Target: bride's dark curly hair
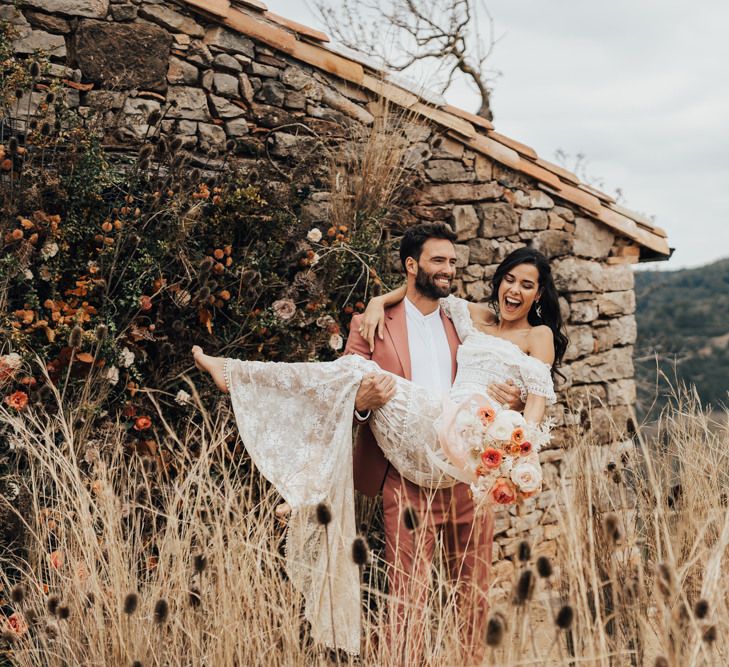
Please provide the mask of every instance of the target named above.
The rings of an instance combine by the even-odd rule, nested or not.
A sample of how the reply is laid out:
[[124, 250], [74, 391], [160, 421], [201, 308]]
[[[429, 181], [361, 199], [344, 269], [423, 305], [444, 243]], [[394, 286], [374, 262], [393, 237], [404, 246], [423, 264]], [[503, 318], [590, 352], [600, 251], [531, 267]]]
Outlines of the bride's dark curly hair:
[[524, 247], [511, 252], [498, 266], [492, 280], [492, 290], [488, 300], [498, 313], [498, 296], [499, 288], [504, 277], [511, 269], [522, 264], [530, 264], [536, 266], [539, 276], [539, 287], [541, 294], [539, 299], [540, 315], [537, 314], [537, 301], [533, 304], [528, 314], [528, 321], [531, 326], [546, 325], [552, 330], [554, 339], [555, 359], [552, 367], [553, 373], [561, 363], [569, 341], [563, 330], [563, 324], [558, 299], [558, 295], [547, 258], [542, 253], [532, 248]]

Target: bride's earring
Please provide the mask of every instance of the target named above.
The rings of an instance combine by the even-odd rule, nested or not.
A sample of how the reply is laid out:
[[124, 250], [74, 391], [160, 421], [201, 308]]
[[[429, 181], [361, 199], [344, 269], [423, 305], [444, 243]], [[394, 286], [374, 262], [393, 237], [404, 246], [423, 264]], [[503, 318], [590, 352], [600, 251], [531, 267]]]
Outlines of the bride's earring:
[[536, 304], [536, 313], [537, 317], [542, 318], [542, 312], [541, 305], [538, 301]]

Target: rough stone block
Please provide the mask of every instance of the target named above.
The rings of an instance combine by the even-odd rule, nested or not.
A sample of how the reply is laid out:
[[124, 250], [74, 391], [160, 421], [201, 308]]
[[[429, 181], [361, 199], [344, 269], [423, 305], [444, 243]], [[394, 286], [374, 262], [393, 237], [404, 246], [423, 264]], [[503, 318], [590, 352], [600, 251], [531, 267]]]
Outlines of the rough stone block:
[[65, 40], [63, 36], [46, 32], [43, 30], [28, 30], [27, 28], [20, 31], [20, 38], [14, 41], [12, 47], [15, 52], [19, 54], [31, 54], [37, 51], [45, 51], [50, 57], [65, 58], [67, 54]]
[[549, 225], [549, 219], [547, 214], [544, 210], [534, 209], [530, 209], [522, 211], [520, 222], [520, 228], [526, 230], [546, 230]]
[[213, 89], [216, 94], [226, 97], [237, 97], [238, 95], [239, 85], [238, 78], [229, 74], [215, 72], [213, 76]]
[[577, 361], [571, 364], [574, 383], [581, 384], [594, 383], [633, 377], [633, 373], [632, 346], [616, 348], [590, 356], [583, 360]]
[[468, 246], [470, 249], [470, 261], [475, 263], [486, 264], [497, 264], [502, 261], [507, 254], [521, 246], [521, 244], [493, 239], [477, 238], [469, 241]]
[[225, 119], [236, 118], [244, 115], [244, 110], [227, 99], [226, 98], [211, 94], [210, 99], [215, 113], [221, 118]]
[[556, 206], [552, 212], [564, 219], [565, 221], [572, 222], [575, 220], [575, 216], [574, 212], [570, 209], [565, 207], [560, 206]]
[[184, 86], [170, 86], [168, 93], [168, 101], [171, 105], [166, 115], [170, 118], [180, 118], [194, 120], [206, 121], [210, 119], [206, 96], [203, 90], [194, 87]]
[[198, 123], [198, 134], [201, 146], [204, 148], [220, 148], [225, 145], [227, 139], [225, 131], [223, 128], [217, 125], [204, 123]]
[[554, 206], [554, 201], [545, 193], [541, 190], [530, 190], [529, 195], [531, 203], [531, 208], [542, 209], [552, 209]]
[[243, 99], [249, 104], [253, 102], [254, 96], [254, 92], [253, 87], [249, 79], [246, 74], [240, 73], [238, 76], [240, 94]]
[[167, 74], [167, 79], [170, 84], [174, 84], [193, 85], [197, 83], [199, 73], [198, 68], [194, 65], [176, 57], [172, 56], [169, 62], [169, 66]]
[[487, 203], [479, 205], [479, 211], [482, 222], [480, 234], [484, 239], [489, 239], [507, 236], [518, 233], [519, 227], [519, 216], [512, 206], [506, 203]]
[[485, 182], [493, 180], [493, 162], [481, 154], [476, 154], [474, 166], [476, 181], [481, 182]]
[[453, 209], [453, 228], [457, 236], [457, 240], [461, 241], [475, 238], [478, 232], [480, 221], [475, 209], [472, 205], [465, 205], [456, 205]]
[[[284, 158], [295, 157], [309, 151], [315, 142], [314, 138], [308, 134], [304, 135], [296, 135], [283, 132], [275, 132], [269, 138], [269, 148], [271, 155]], [[316, 218], [316, 220], [320, 220], [324, 218]]]
[[542, 253], [548, 258], [558, 257], [570, 254], [572, 248], [573, 236], [566, 232], [554, 229], [547, 229], [536, 234], [533, 239], [531, 245]]
[[74, 36], [76, 60], [83, 75], [88, 80], [102, 84], [106, 87], [127, 90], [134, 88], [162, 92], [166, 91], [169, 54], [172, 38], [166, 31], [157, 26], [143, 23], [133, 24], [110, 23], [90, 20], [82, 20]]
[[44, 11], [48, 13], [95, 18], [104, 18], [108, 12], [109, 4], [109, 0], [24, 0], [23, 5]]
[[598, 296], [597, 301], [597, 305], [600, 316], [609, 318], [634, 313], [636, 305], [635, 294], [632, 290], [617, 292], [610, 292]]
[[479, 303], [485, 300], [490, 292], [488, 285], [483, 280], [476, 280], [478, 281], [470, 282], [465, 284], [465, 290], [468, 297], [475, 302]]
[[38, 12], [31, 10], [26, 10], [25, 17], [33, 27], [53, 33], [65, 34], [71, 31], [70, 23], [65, 19], [55, 15]]
[[624, 379], [608, 383], [606, 385], [608, 405], [612, 406], [619, 405], [634, 405], [636, 400], [636, 382], [632, 379]]
[[585, 356], [594, 352], [595, 343], [593, 335], [592, 328], [588, 326], [567, 326], [566, 328], [568, 337], [570, 342], [565, 353], [564, 362], [571, 361]]
[[195, 20], [176, 11], [164, 4], [142, 4], [139, 9], [139, 15], [173, 32], [177, 32], [186, 34], [192, 37], [199, 38], [203, 37], [205, 33], [202, 27]]
[[116, 4], [111, 7], [112, 18], [116, 21], [124, 22], [125, 21], [132, 21], [137, 17], [138, 9], [136, 5], [132, 4], [124, 4], [116, 5]]
[[470, 249], [468, 245], [459, 244], [455, 244], [456, 258], [456, 268], [463, 268], [468, 265], [470, 256]]
[[248, 134], [249, 130], [246, 120], [242, 117], [230, 120], [225, 123], [225, 130], [229, 137], [230, 136], [235, 137]]
[[568, 257], [554, 261], [552, 268], [557, 289], [561, 292], [601, 292], [603, 271], [599, 265], [595, 262], [573, 257]]
[[219, 69], [222, 69], [237, 73], [242, 72], [243, 67], [237, 59], [226, 53], [218, 53], [214, 59], [214, 66]]
[[265, 104], [276, 106], [281, 106], [284, 104], [286, 93], [286, 88], [280, 81], [274, 80], [267, 80], [263, 82], [261, 87], [255, 95], [254, 99]]
[[442, 183], [465, 182], [469, 182], [474, 180], [475, 176], [473, 172], [466, 169], [462, 161], [458, 160], [438, 159], [432, 159], [427, 164], [425, 168], [426, 175], [433, 181]]
[[420, 193], [418, 203], [423, 204], [441, 204], [472, 203], [481, 201], [499, 199], [503, 192], [503, 188], [495, 182], [480, 184], [458, 183], [426, 186]]
[[249, 66], [248, 72], [254, 76], [264, 78], [278, 78], [281, 72], [278, 68], [260, 63], [260, 62], [252, 61]]
[[255, 57], [254, 45], [252, 41], [238, 33], [235, 33], [220, 26], [216, 26], [209, 29], [205, 32], [204, 41], [205, 45], [214, 47], [226, 51], [240, 53], [251, 59]]
[[321, 102], [326, 105], [366, 125], [371, 125], [374, 121], [374, 116], [368, 111], [361, 106], [352, 101], [332, 88], [324, 86], [321, 90]]
[[585, 323], [594, 321], [598, 316], [598, 312], [596, 302], [592, 300], [580, 300], [572, 303], [570, 321], [576, 323]]
[[615, 237], [611, 230], [606, 226], [586, 218], [576, 218], [575, 236], [573, 250], [576, 255], [584, 257], [597, 258], [607, 257], [610, 249], [614, 242]]
[[635, 319], [633, 315], [629, 315], [618, 318], [611, 319], [605, 322], [605, 326], [596, 329], [595, 332], [599, 350], [606, 350], [613, 347], [623, 345], [631, 345], [635, 343], [637, 336], [637, 327]]
[[631, 290], [634, 288], [634, 275], [630, 265], [611, 265], [603, 267], [601, 277], [601, 292], [613, 292]]

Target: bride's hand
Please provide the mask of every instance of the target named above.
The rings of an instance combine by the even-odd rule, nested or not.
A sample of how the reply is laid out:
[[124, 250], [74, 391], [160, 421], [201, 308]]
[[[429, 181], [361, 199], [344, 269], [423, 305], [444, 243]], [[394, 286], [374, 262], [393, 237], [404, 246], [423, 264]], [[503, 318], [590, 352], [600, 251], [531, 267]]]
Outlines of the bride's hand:
[[382, 340], [384, 337], [384, 324], [385, 320], [384, 301], [381, 297], [373, 297], [369, 302], [362, 316], [359, 332], [368, 343], [371, 352], [374, 352], [375, 340], [375, 333]]

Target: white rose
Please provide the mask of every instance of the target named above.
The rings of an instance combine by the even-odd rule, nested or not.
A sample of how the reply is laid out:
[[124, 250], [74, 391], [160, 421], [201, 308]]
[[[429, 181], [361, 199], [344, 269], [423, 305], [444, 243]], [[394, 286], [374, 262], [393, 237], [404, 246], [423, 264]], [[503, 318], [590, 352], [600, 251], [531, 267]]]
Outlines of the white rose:
[[487, 435], [497, 440], [511, 440], [511, 435], [515, 428], [525, 425], [525, 421], [520, 413], [510, 410], [504, 410], [497, 414], [487, 431]]
[[542, 480], [542, 475], [541, 468], [537, 465], [524, 462], [516, 464], [511, 472], [511, 480], [522, 492], [529, 493], [536, 491], [540, 488]]
[[310, 260], [310, 266], [314, 266], [320, 261], [320, 257], [318, 253], [314, 253]]
[[105, 376], [112, 386], [117, 384], [119, 380], [119, 369], [114, 366], [110, 366], [106, 371]]
[[272, 307], [275, 316], [284, 321], [290, 320], [296, 313], [296, 304], [290, 299], [281, 299], [273, 302]]
[[341, 335], [337, 334], [332, 334], [329, 339], [329, 345], [333, 350], [337, 351], [343, 348], [343, 339]]
[[124, 347], [119, 355], [121, 356], [120, 365], [125, 368], [126, 368], [132, 365], [135, 359], [134, 353], [128, 348]]
[[34, 275], [32, 271], [30, 269], [26, 269], [24, 272], [24, 276], [26, 280], [32, 280], [34, 279]]
[[0, 357], [0, 361], [5, 365], [11, 369], [15, 370], [19, 369], [22, 363], [22, 359], [18, 353], [10, 353], [2, 357]]
[[307, 234], [307, 239], [311, 242], [318, 243], [322, 238], [322, 233], [320, 229], [316, 228], [312, 228]]

